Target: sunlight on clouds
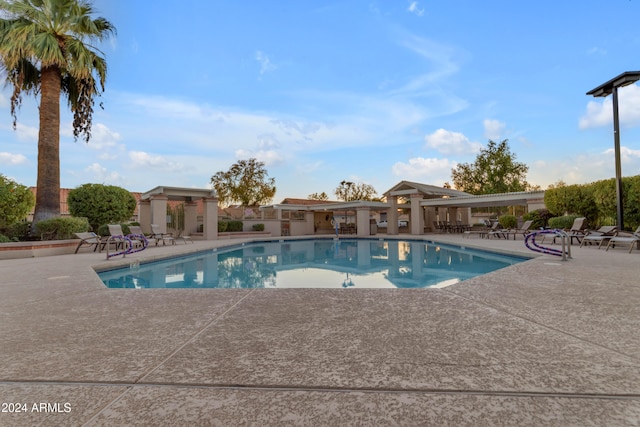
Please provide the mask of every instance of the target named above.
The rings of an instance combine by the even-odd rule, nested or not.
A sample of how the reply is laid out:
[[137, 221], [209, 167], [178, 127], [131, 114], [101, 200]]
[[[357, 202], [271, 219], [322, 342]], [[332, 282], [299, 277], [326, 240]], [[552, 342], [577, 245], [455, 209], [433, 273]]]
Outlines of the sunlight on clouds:
[[38, 138], [38, 132], [39, 132], [38, 128], [27, 126], [18, 122], [16, 126], [16, 130], [15, 131], [18, 139], [22, 141], [37, 142]]
[[[619, 89], [619, 116], [620, 124], [626, 126], [631, 127], [640, 126], [640, 86], [634, 84]], [[608, 96], [602, 101], [589, 101], [587, 105], [587, 110], [584, 116], [579, 119], [579, 129], [585, 129], [612, 125], [613, 117], [613, 103], [612, 96]]]
[[252, 150], [240, 149], [235, 152], [236, 159], [241, 160], [246, 160], [250, 158], [254, 158], [259, 161], [264, 162], [266, 166], [276, 166], [284, 162], [284, 158], [280, 153], [275, 150]]
[[451, 170], [456, 167], [457, 163], [448, 159], [428, 158], [417, 157], [410, 159], [408, 163], [398, 162], [392, 166], [392, 173], [397, 176], [403, 179], [413, 180], [421, 182], [428, 182], [434, 185], [441, 185], [445, 182], [450, 181], [451, 177]]
[[103, 183], [108, 183], [112, 185], [124, 183], [123, 177], [116, 171], [108, 172], [108, 168], [104, 167], [97, 163], [94, 163], [83, 170], [87, 173], [93, 175], [93, 181]]
[[485, 138], [495, 141], [501, 140], [504, 131], [506, 127], [506, 124], [497, 120], [484, 119], [483, 123], [484, 127], [484, 134]]
[[421, 10], [418, 6], [418, 2], [416, 1], [411, 1], [407, 9], [407, 11], [408, 11], [417, 15], [418, 16], [423, 16], [424, 12], [424, 8], [422, 9]]
[[21, 154], [14, 154], [6, 152], [0, 152], [0, 164], [7, 165], [18, 165], [27, 163], [27, 158]]
[[432, 148], [444, 154], [471, 154], [479, 152], [482, 147], [480, 143], [471, 142], [464, 134], [450, 131], [440, 128], [433, 133], [425, 137], [426, 144], [426, 148]]
[[129, 156], [132, 161], [132, 166], [139, 167], [147, 167], [155, 169], [162, 169], [167, 172], [173, 172], [182, 171], [185, 169], [184, 165], [178, 162], [173, 162], [160, 155], [152, 155], [148, 153], [140, 151], [130, 151]]

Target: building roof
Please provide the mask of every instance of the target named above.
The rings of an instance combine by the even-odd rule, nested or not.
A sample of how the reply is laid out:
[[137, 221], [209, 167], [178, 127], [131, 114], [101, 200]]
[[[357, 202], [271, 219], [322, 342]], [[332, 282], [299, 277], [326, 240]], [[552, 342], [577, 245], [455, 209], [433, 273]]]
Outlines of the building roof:
[[470, 196], [470, 194], [468, 193], [453, 189], [441, 187], [425, 184], [408, 181], [403, 180], [383, 194], [385, 197], [394, 196], [407, 196], [418, 193], [428, 198], [441, 197], [449, 197]]

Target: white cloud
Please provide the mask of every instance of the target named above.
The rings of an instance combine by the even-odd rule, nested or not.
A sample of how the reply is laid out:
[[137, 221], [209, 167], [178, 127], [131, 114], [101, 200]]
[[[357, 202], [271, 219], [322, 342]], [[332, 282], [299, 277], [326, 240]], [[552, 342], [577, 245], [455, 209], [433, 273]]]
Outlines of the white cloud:
[[[620, 88], [618, 92], [619, 96], [618, 102], [619, 120], [621, 125], [629, 127], [640, 126], [640, 86], [634, 84], [626, 87]], [[613, 119], [613, 103], [612, 96], [608, 96], [602, 101], [589, 101], [587, 105], [587, 111], [579, 121], [579, 128], [584, 129], [605, 126], [611, 126]]]
[[20, 154], [14, 154], [6, 152], [0, 152], [0, 164], [7, 165], [18, 165], [26, 163], [28, 159], [24, 155]]
[[444, 154], [463, 154], [461, 155], [477, 153], [482, 147], [481, 143], [471, 142], [464, 134], [456, 132], [449, 131], [442, 128], [425, 137], [426, 147], [434, 149]]
[[484, 129], [484, 134], [485, 138], [495, 141], [501, 140], [504, 131], [506, 127], [505, 123], [501, 122], [497, 120], [486, 119], [483, 121]]
[[435, 185], [441, 185], [445, 182], [450, 181], [451, 177], [451, 170], [457, 166], [457, 162], [448, 159], [428, 158], [419, 157], [410, 159], [408, 163], [398, 162], [392, 166], [392, 173], [397, 176], [403, 179], [413, 180], [421, 182], [428, 182]]
[[255, 55], [255, 59], [260, 65], [260, 75], [264, 75], [265, 73], [275, 71], [277, 68], [277, 66], [271, 62], [270, 58], [266, 54], [261, 51], [257, 51]]
[[22, 141], [37, 142], [38, 138], [39, 129], [35, 127], [27, 126], [18, 122], [16, 125], [15, 131], [17, 135], [18, 139]]
[[[561, 180], [568, 184], [582, 184], [599, 180], [613, 178], [615, 174], [614, 150], [610, 148], [603, 151], [580, 154], [575, 157], [565, 158], [551, 158], [531, 163], [527, 179], [530, 183], [540, 185], [544, 188]], [[632, 171], [640, 170], [640, 150], [621, 146], [621, 160], [623, 176], [635, 175]]]
[[101, 183], [107, 183], [112, 185], [116, 184], [123, 183], [123, 177], [119, 173], [115, 171], [109, 172], [107, 168], [102, 166], [98, 163], [94, 163], [84, 169], [84, 172], [93, 175], [93, 181]]
[[161, 169], [166, 172], [174, 172], [181, 171], [185, 169], [184, 165], [178, 162], [173, 162], [160, 155], [152, 155], [148, 153], [140, 151], [130, 151], [129, 156], [132, 161], [132, 166], [137, 168], [140, 167], [146, 168]]
[[417, 15], [418, 16], [423, 16], [424, 12], [424, 8], [422, 9], [419, 8], [418, 3], [417, 1], [411, 1], [407, 9], [407, 11], [408, 11]]

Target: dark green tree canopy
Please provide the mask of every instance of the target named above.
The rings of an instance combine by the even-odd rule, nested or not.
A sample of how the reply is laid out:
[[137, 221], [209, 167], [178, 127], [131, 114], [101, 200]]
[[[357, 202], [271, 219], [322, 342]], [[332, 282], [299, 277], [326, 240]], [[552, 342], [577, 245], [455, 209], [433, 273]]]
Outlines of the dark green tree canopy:
[[211, 179], [212, 184], [217, 193], [218, 200], [221, 204], [226, 205], [236, 202], [246, 206], [254, 206], [269, 203], [273, 198], [276, 192], [275, 178], [269, 178], [264, 162], [260, 162], [254, 158], [246, 160], [241, 160], [231, 166], [228, 171], [220, 171], [213, 175]]
[[337, 198], [344, 201], [365, 200], [373, 200], [376, 196], [376, 189], [371, 185], [363, 183], [356, 183], [343, 180], [334, 192]]
[[97, 230], [100, 225], [118, 223], [128, 221], [134, 213], [137, 203], [135, 198], [130, 192], [125, 189], [120, 187], [100, 184], [84, 184], [69, 192], [67, 202], [71, 215], [77, 217], [86, 217], [94, 230]]
[[487, 147], [481, 150], [474, 163], [466, 163], [458, 164], [452, 171], [452, 180], [456, 189], [467, 192], [474, 195], [526, 191], [534, 188], [525, 180], [529, 167], [523, 163], [516, 162], [516, 155], [510, 151], [507, 139], [499, 143], [489, 140]]
[[29, 188], [14, 181], [0, 174], [0, 227], [8, 226], [14, 223], [24, 220], [33, 206], [35, 198], [33, 194]]

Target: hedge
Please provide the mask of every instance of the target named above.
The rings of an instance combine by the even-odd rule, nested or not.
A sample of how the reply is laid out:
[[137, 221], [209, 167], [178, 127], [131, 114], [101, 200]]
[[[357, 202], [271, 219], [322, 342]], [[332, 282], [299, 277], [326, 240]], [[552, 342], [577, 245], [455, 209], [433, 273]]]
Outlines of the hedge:
[[40, 221], [37, 224], [37, 232], [40, 237], [41, 235], [41, 240], [61, 240], [75, 238], [74, 233], [87, 232], [90, 228], [87, 218], [81, 217], [58, 217]]

